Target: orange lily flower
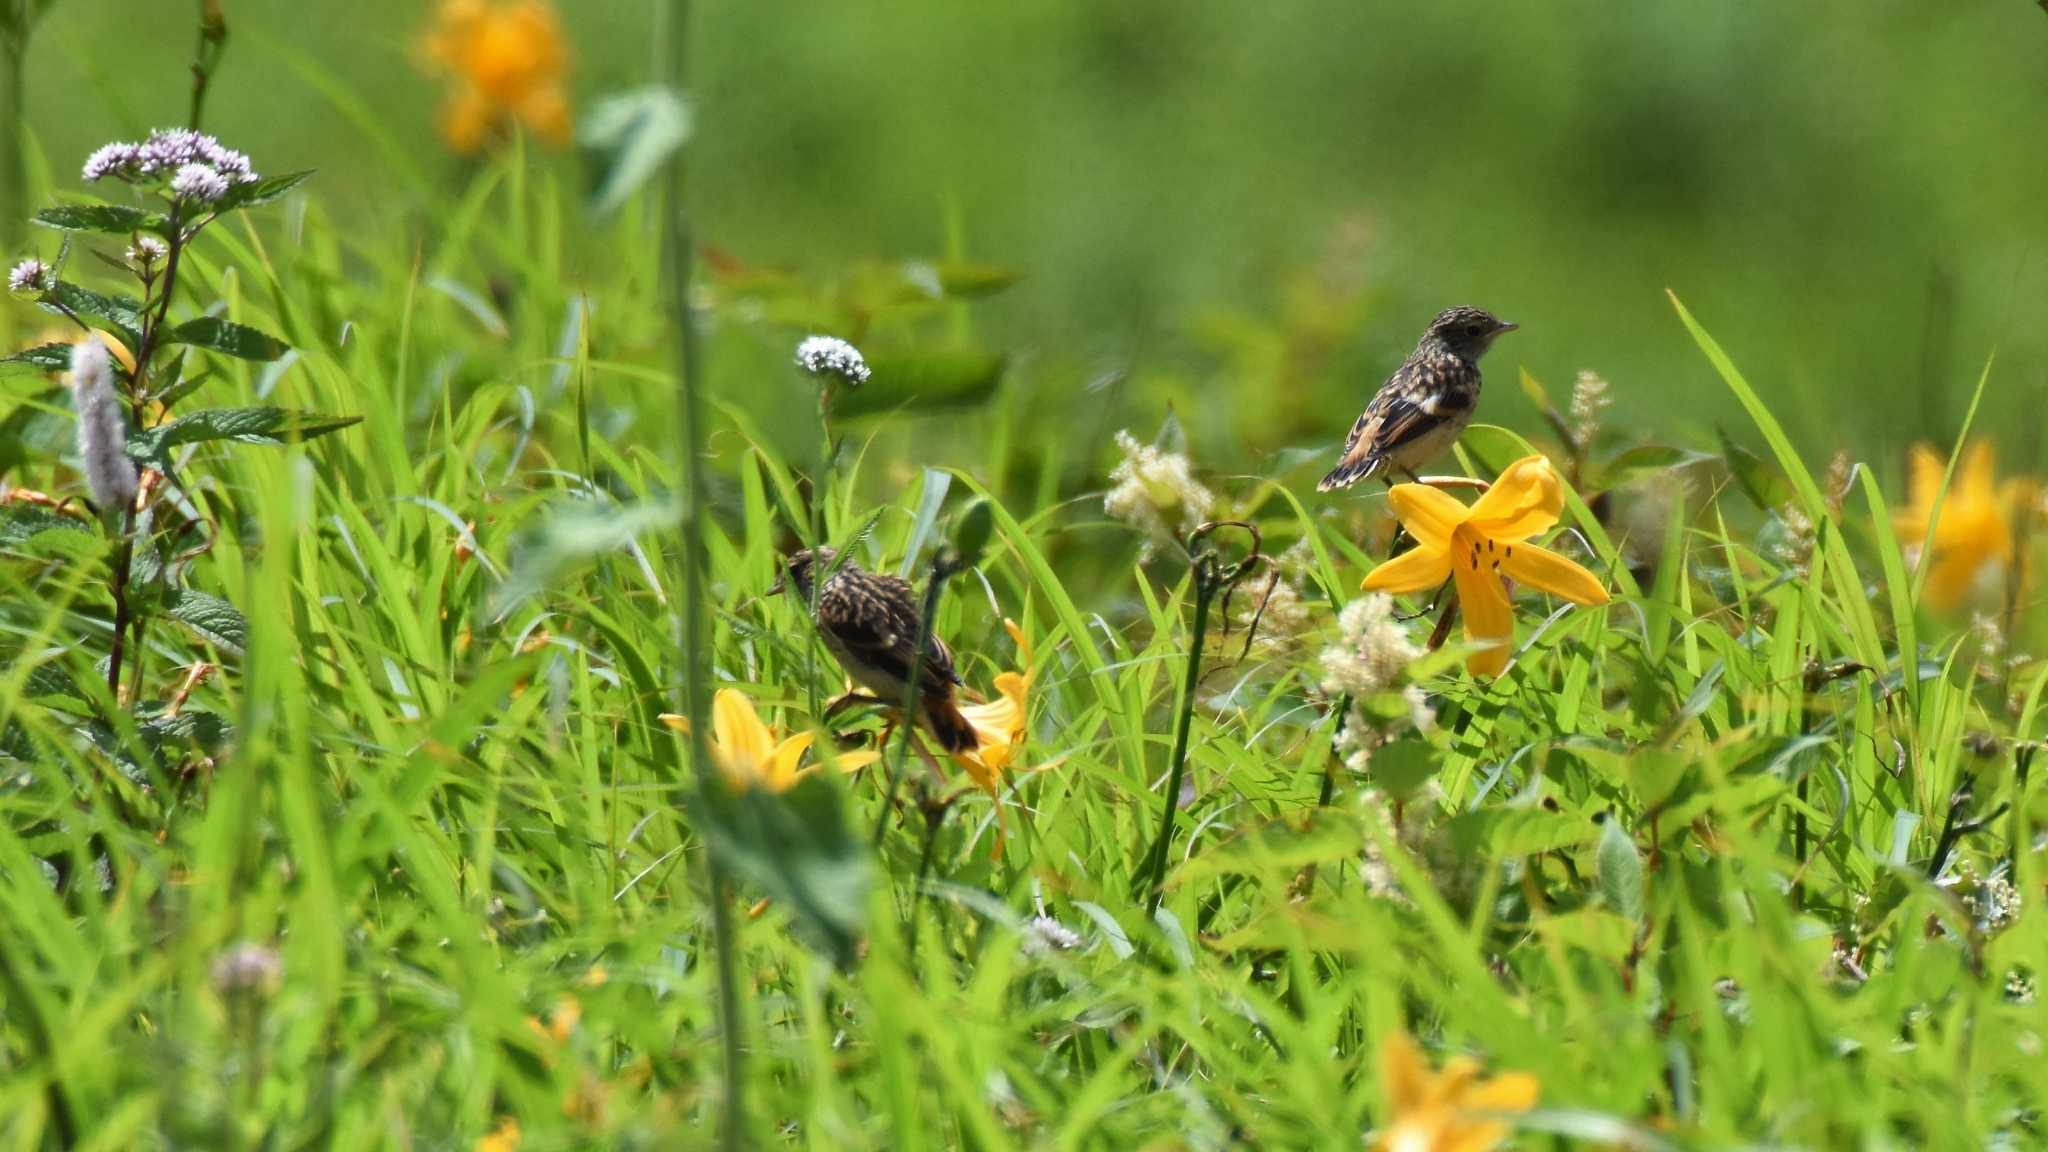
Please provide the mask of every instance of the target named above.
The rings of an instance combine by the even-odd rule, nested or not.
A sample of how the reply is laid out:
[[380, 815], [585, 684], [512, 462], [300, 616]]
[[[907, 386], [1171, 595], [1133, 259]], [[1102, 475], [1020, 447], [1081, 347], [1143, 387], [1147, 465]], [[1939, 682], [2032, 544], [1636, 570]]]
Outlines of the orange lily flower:
[[1469, 508], [1441, 489], [1413, 483], [1394, 485], [1389, 496], [1397, 516], [1417, 543], [1415, 548], [1376, 567], [1363, 582], [1364, 589], [1397, 594], [1425, 591], [1455, 579], [1467, 643], [1482, 645], [1467, 658], [1468, 669], [1476, 676], [1497, 676], [1509, 662], [1514, 631], [1513, 608], [1508, 579], [1583, 605], [1604, 605], [1610, 598], [1596, 577], [1575, 562], [1528, 541], [1556, 526], [1563, 508], [1563, 489], [1553, 465], [1540, 454], [1511, 463], [1483, 496]]
[[466, 155], [480, 150], [495, 129], [514, 120], [554, 145], [567, 145], [572, 135], [570, 106], [564, 83], [569, 58], [557, 13], [545, 0], [443, 0], [434, 29], [422, 44], [428, 64], [452, 78], [451, 95], [442, 115], [442, 132], [453, 150]]
[[1528, 1111], [1536, 1105], [1540, 1088], [1537, 1078], [1529, 1073], [1510, 1073], [1489, 1079], [1480, 1077], [1480, 1065], [1469, 1057], [1453, 1057], [1440, 1072], [1432, 1072], [1418, 1044], [1403, 1032], [1391, 1032], [1383, 1042], [1380, 1055], [1382, 1089], [1391, 1116], [1375, 1143], [1376, 1152], [1488, 1152], [1508, 1135], [1510, 1126], [1498, 1115]]
[[[758, 787], [772, 793], [786, 792], [817, 764], [799, 766], [814, 740], [812, 732], [802, 732], [780, 739], [760, 717], [748, 695], [730, 687], [717, 692], [713, 702], [713, 732], [707, 749], [730, 790], [742, 792]], [[876, 761], [880, 754], [871, 750], [841, 752], [834, 763], [843, 771], [851, 771]], [[688, 717], [665, 712], [659, 716], [663, 723], [678, 731], [689, 731]]]

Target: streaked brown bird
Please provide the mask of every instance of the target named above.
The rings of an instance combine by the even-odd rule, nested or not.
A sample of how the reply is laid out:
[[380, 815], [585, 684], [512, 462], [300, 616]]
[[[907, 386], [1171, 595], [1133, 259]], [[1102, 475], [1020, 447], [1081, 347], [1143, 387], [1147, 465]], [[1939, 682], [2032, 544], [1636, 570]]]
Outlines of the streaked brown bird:
[[1498, 336], [1519, 327], [1474, 307], [1454, 307], [1436, 315], [1411, 355], [1379, 389], [1352, 427], [1339, 462], [1318, 484], [1319, 492], [1345, 488], [1376, 475], [1397, 471], [1415, 479], [1415, 473], [1449, 448], [1473, 418], [1482, 384], [1478, 361]]
[[[823, 547], [798, 551], [786, 560], [786, 585], [810, 605], [817, 579], [815, 623], [826, 647], [851, 678], [885, 705], [900, 708], [905, 701], [922, 611], [912, 585], [897, 576], [866, 571], [850, 560], [839, 563], [835, 549]], [[975, 748], [976, 732], [959, 710], [954, 690], [961, 683], [950, 650], [937, 636], [927, 637], [919, 680], [919, 720], [936, 742], [949, 753]]]

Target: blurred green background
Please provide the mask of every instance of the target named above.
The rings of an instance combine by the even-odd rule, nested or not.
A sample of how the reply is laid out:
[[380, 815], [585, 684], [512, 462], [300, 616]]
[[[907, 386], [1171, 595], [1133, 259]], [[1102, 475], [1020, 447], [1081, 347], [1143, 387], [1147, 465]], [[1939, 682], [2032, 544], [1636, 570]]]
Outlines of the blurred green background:
[[[1984, 425], [2025, 462], [2047, 369], [2048, 15], [2028, 0], [1856, 0], [1788, 5], [1238, 3], [1207, 0], [992, 5], [923, 0], [873, 4], [721, 0], [696, 6], [694, 187], [704, 240], [741, 260], [827, 274], [857, 259], [937, 256], [948, 249], [1023, 272], [1021, 284], [976, 310], [974, 340], [1015, 354], [1012, 387], [1057, 398], [1103, 395], [1078, 417], [1103, 438], [1121, 421], [1149, 431], [1173, 400], [1207, 461], [1247, 463], [1289, 445], [1329, 447], [1438, 307], [1479, 303], [1525, 326], [1493, 354], [1485, 419], [1537, 428], [1513, 375], [1524, 366], [1562, 394], [1579, 368], [1613, 381], [1616, 425], [1692, 439], [1742, 423], [1663, 297], [1677, 290], [1816, 454], [1840, 447], [1893, 463], [1910, 438], [1953, 434], [1985, 356], [1998, 352]], [[226, 0], [233, 36], [208, 125], [271, 172], [313, 166], [328, 210], [376, 229], [427, 227], [426, 196], [463, 175], [433, 133], [439, 88], [417, 72], [415, 46], [431, 6], [387, 0]], [[64, 190], [90, 147], [183, 114], [191, 6], [166, 0], [61, 0], [37, 35], [28, 118]], [[647, 81], [658, 3], [564, 3], [580, 101]], [[608, 275], [602, 242], [569, 262], [593, 286]], [[787, 354], [778, 334], [760, 357], [720, 358], [731, 372]]]

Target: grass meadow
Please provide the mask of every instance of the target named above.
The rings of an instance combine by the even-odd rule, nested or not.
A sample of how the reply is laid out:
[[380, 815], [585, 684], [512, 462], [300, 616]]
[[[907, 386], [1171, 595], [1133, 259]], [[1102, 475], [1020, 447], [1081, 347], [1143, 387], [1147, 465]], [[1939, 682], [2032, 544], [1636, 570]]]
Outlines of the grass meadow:
[[[1315, 493], [1350, 420], [1432, 311], [1306, 273], [1265, 313], [1208, 315], [1215, 376], [1106, 390], [1100, 365], [1016, 334], [1032, 255], [979, 256], [965, 212], [926, 248], [800, 266], [751, 257], [692, 212], [745, 194], [694, 158], [681, 6], [645, 31], [659, 62], [637, 87], [560, 106], [548, 60], [577, 18], [526, 0], [446, 4], [410, 85], [442, 108], [444, 141], [401, 217], [374, 222], [311, 175], [146, 126], [251, 117], [235, 65], [283, 53], [228, 0], [179, 25], [179, 70], [92, 182], [34, 132], [16, 136], [15, 227], [0, 414], [0, 1145], [11, 1149], [1304, 1148], [2033, 1148], [2045, 1141], [2043, 829], [2042, 486], [2028, 475], [2025, 387], [1986, 341], [1948, 393], [1947, 417], [1863, 449], [1813, 436], [1814, 413], [1856, 408], [1854, 390], [1790, 381], [1775, 348], [1673, 289], [1633, 301], [1725, 422], [1667, 427], [1626, 383], [1526, 363], [1509, 336], [1485, 361], [1487, 401], [1424, 485], [1465, 514], [1480, 481], [1547, 507], [1493, 542], [1539, 541], [1598, 585], [1575, 604], [1537, 577], [1509, 584], [1507, 634], [1469, 605], [1480, 585], [1364, 591], [1380, 565], [1448, 547], [1379, 483]], [[834, 708], [848, 684], [800, 595], [775, 593], [789, 552], [825, 544], [864, 570], [904, 575], [985, 723], [970, 755], [936, 753], [899, 723], [902, 700]], [[307, 66], [301, 80], [364, 134], [379, 123], [358, 82]], [[860, 372], [797, 354], [816, 335], [851, 341]], [[43, 7], [14, 0], [8, 32], [32, 56]], [[1343, 399], [1288, 406], [1289, 371]], [[1388, 335], [1332, 367], [1367, 318]], [[536, 20], [465, 39], [507, 11]]]

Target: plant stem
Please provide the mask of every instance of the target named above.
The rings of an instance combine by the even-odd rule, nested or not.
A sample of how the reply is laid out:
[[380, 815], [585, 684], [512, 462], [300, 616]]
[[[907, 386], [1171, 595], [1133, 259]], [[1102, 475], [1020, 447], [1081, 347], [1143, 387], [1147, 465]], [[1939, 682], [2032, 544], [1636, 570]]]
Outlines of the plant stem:
[[[25, 70], [27, 54], [28, 28], [24, 25], [10, 36], [0, 32], [0, 141], [0, 207], [0, 253], [12, 260], [25, 235], [25, 223], [28, 213], [23, 152], [26, 146], [25, 101]], [[0, 332], [11, 349], [13, 343], [11, 331]], [[11, 328], [11, 318], [4, 322]]]
[[1169, 775], [1163, 801], [1159, 833], [1147, 862], [1146, 880], [1140, 892], [1149, 893], [1148, 915], [1156, 914], [1163, 896], [1163, 885], [1184, 774], [1201, 659], [1206, 638], [1210, 603], [1217, 588], [1213, 553], [1205, 553], [1197, 557], [1192, 567], [1194, 613], [1188, 660], [1184, 676]]
[[951, 804], [940, 803], [935, 810], [927, 810], [927, 828], [912, 888], [908, 927], [907, 956], [915, 959], [919, 938], [918, 914], [920, 909], [924, 883], [929, 874], [935, 854], [937, 836]]
[[883, 803], [872, 834], [871, 844], [878, 849], [885, 833], [890, 813], [894, 808], [902, 776], [902, 766], [916, 727], [924, 666], [924, 654], [931, 637], [939, 600], [950, 571], [943, 556], [935, 560], [930, 571], [902, 708], [901, 734], [888, 761]]
[[199, 130], [205, 101], [212, 76], [217, 67], [227, 39], [228, 30], [219, 0], [198, 0], [198, 37], [191, 68], [194, 80], [187, 126], [195, 131]]
[[[715, 777], [706, 746], [710, 644], [703, 521], [706, 484], [704, 465], [705, 425], [699, 343], [691, 301], [693, 238], [685, 194], [685, 151], [678, 149], [670, 164], [663, 195], [665, 260], [669, 275], [669, 304], [676, 330], [677, 406], [683, 489], [680, 520], [682, 581], [682, 705], [689, 722], [690, 778], [701, 795]], [[725, 1150], [745, 1146], [741, 1026], [731, 893], [720, 862], [707, 851], [722, 1059], [720, 1142]], [[668, 32], [664, 64], [668, 86], [678, 95], [686, 90], [688, 0], [672, 0], [666, 9]]]

